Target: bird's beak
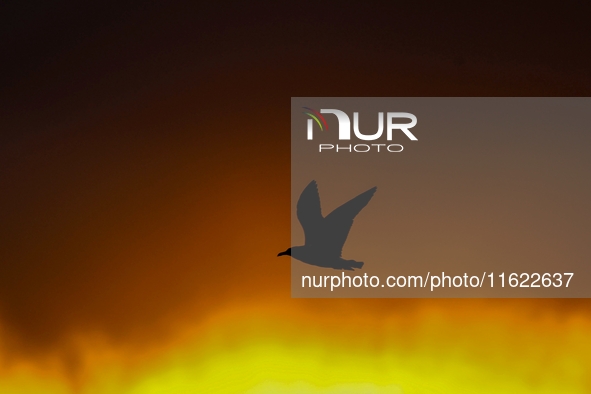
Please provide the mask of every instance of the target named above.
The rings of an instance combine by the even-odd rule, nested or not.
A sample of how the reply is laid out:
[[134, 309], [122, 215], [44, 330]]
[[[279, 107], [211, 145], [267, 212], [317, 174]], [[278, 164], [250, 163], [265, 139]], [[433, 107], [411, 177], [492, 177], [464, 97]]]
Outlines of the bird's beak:
[[276, 256], [278, 257], [288, 254], [285, 252], [281, 252]]

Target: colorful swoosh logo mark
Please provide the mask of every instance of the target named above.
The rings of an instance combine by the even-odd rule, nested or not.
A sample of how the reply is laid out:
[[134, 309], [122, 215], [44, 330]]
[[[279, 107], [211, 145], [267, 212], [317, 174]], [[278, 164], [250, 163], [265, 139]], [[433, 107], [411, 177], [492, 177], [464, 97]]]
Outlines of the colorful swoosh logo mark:
[[328, 130], [328, 126], [325, 119], [324, 118], [319, 112], [311, 108], [307, 107], [303, 107], [303, 108], [312, 112], [314, 113], [307, 112], [303, 112], [307, 115], [314, 119], [319, 126], [322, 132], [324, 129], [323, 125], [325, 126], [326, 130]]

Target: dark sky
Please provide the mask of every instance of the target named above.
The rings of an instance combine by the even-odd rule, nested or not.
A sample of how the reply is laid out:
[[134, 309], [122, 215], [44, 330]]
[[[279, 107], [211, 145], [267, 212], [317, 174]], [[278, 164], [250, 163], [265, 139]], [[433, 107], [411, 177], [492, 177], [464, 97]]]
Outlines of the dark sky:
[[[33, 355], [55, 347], [73, 330], [98, 330], [122, 342], [160, 335], [158, 329], [170, 312], [197, 301], [196, 319], [235, 297], [243, 274], [262, 272], [274, 279], [250, 297], [289, 293], [289, 266], [251, 266], [240, 252], [272, 256], [289, 243], [289, 104], [291, 96], [588, 96], [591, 91], [588, 20], [590, 8], [588, 1], [572, 6], [483, 5], [475, 1], [453, 6], [442, 3], [361, 2], [352, 5], [336, 2], [245, 3], [190, 2], [186, 4], [102, 2], [29, 2], [0, 5], [1, 26], [0, 121], [0, 322], [14, 352]], [[242, 234], [255, 220], [258, 226], [252, 235]]]

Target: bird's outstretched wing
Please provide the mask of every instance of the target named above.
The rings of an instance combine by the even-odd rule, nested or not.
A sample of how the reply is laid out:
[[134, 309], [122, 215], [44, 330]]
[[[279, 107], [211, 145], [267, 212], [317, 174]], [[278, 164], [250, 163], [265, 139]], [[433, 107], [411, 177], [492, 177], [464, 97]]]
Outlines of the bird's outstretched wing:
[[321, 241], [323, 218], [321, 212], [320, 200], [316, 181], [312, 180], [306, 187], [301, 194], [297, 204], [297, 216], [304, 231], [305, 237], [305, 245], [311, 245], [316, 244]]
[[346, 240], [353, 223], [353, 221], [357, 214], [366, 206], [373, 196], [378, 187], [374, 187], [352, 199], [334, 210], [324, 219], [323, 228], [323, 241], [325, 248], [333, 254], [335, 253], [339, 256], [341, 256], [343, 246]]

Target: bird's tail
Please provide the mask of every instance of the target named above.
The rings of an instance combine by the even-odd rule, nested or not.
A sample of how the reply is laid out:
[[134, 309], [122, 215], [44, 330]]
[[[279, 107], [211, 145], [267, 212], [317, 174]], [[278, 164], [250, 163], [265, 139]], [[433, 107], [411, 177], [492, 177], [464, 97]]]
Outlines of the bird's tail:
[[357, 261], [353, 260], [342, 260], [341, 266], [338, 269], [350, 270], [359, 269], [363, 267], [364, 263], [362, 262]]
[[351, 261], [351, 267], [359, 269], [363, 267], [364, 263], [364, 262], [355, 261]]

